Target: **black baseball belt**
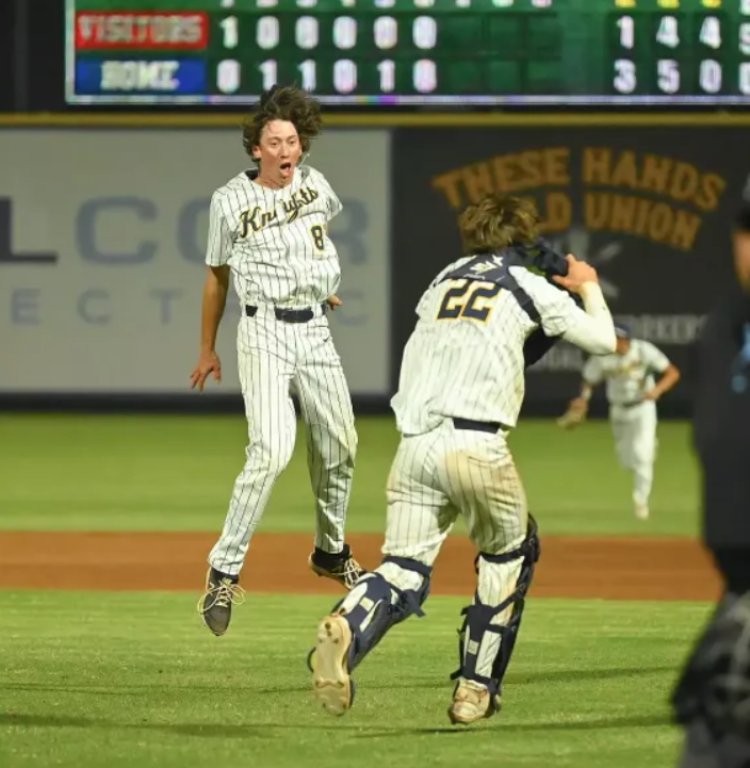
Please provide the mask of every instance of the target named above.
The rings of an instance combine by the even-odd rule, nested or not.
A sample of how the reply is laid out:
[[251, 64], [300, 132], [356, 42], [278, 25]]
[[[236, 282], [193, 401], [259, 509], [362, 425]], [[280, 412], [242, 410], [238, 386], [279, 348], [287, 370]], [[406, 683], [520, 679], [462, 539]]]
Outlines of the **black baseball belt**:
[[642, 404], [647, 401], [643, 399], [639, 400], [636, 400], [620, 402], [616, 402], [612, 403], [612, 405], [628, 409], [635, 407]]
[[505, 426], [498, 422], [488, 422], [466, 419], [458, 417], [452, 417], [453, 424], [456, 429], [463, 430], [469, 430], [486, 432], [491, 433], [496, 433]]
[[[289, 323], [307, 323], [315, 317], [315, 312], [313, 307], [307, 307], [294, 309], [274, 307], [274, 312], [276, 319]], [[254, 317], [258, 310], [258, 306], [245, 305], [245, 314], [249, 317]], [[323, 314], [327, 312], [327, 305], [323, 302], [320, 306]]]

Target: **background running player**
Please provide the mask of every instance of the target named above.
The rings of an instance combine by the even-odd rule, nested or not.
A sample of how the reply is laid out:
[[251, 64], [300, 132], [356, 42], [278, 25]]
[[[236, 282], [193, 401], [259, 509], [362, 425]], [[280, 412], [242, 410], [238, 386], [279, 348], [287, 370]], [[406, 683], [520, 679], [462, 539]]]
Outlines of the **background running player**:
[[[628, 327], [623, 324], [616, 324], [617, 345], [615, 354], [591, 357], [583, 368], [580, 395], [569, 403], [568, 410], [557, 422], [564, 428], [573, 428], [585, 419], [593, 389], [606, 379], [606, 394], [609, 405], [609, 416], [617, 455], [621, 465], [633, 473], [633, 500], [635, 516], [645, 521], [650, 515], [649, 502], [653, 481], [653, 470], [656, 457], [657, 401], [665, 393], [674, 387], [680, 378], [679, 369], [651, 342], [632, 338]], [[657, 382], [654, 377], [655, 373], [660, 375]]]
[[295, 441], [296, 419], [291, 394], [295, 391], [307, 429], [308, 462], [315, 502], [316, 521], [315, 548], [309, 560], [313, 571], [350, 587], [362, 572], [344, 541], [345, 515], [350, 495], [357, 439], [351, 401], [340, 360], [331, 337], [325, 310], [341, 304], [335, 294], [341, 280], [338, 254], [327, 233], [328, 222], [341, 211], [341, 203], [322, 173], [299, 162], [322, 126], [319, 104], [296, 87], [275, 87], [262, 95], [259, 105], [243, 129], [243, 145], [257, 167], [242, 172], [215, 191], [211, 199], [206, 278], [203, 291], [200, 359], [191, 376], [192, 386], [202, 391], [208, 375], [221, 380], [221, 364], [214, 345], [225, 306], [231, 272], [242, 311], [237, 333], [238, 366], [249, 430], [245, 467], [236, 479], [221, 537], [210, 552], [206, 591], [198, 606], [208, 627], [218, 636], [227, 631], [233, 603], [241, 602], [243, 594], [237, 583], [253, 532], [263, 513], [275, 481], [290, 459]]
[[508, 447], [508, 434], [516, 424], [524, 393], [524, 342], [541, 329], [547, 337], [561, 337], [595, 354], [614, 351], [616, 334], [593, 267], [568, 256], [568, 276], [553, 278], [558, 285], [581, 295], [585, 309], [579, 308], [567, 292], [528, 270], [512, 244], [528, 244], [537, 236], [538, 216], [532, 203], [516, 198], [490, 195], [462, 213], [459, 222], [467, 256], [450, 265], [436, 277], [417, 305], [418, 322], [404, 350], [398, 391], [392, 402], [402, 437], [387, 483], [388, 513], [382, 564], [373, 572], [362, 576], [343, 601], [319, 623], [316, 645], [310, 658], [315, 696], [327, 711], [340, 715], [352, 705], [352, 671], [393, 625], [420, 611], [428, 594], [433, 563], [459, 512], [464, 516], [477, 553], [478, 584], [473, 604], [464, 609], [465, 620], [460, 632], [460, 667], [449, 713], [452, 722], [467, 724], [493, 714], [499, 707], [502, 682], [519, 629], [526, 595], [539, 554], [536, 525], [528, 513], [524, 491]]

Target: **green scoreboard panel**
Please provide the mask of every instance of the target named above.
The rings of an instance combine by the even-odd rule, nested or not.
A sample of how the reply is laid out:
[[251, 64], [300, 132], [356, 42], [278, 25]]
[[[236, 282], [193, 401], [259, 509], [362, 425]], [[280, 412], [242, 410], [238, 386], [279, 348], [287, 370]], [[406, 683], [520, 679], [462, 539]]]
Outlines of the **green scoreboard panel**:
[[67, 0], [66, 97], [71, 104], [124, 103], [240, 104], [254, 102], [260, 91], [276, 83], [298, 83], [327, 104], [397, 106], [401, 105], [452, 106], [506, 104], [750, 104], [750, 0]]

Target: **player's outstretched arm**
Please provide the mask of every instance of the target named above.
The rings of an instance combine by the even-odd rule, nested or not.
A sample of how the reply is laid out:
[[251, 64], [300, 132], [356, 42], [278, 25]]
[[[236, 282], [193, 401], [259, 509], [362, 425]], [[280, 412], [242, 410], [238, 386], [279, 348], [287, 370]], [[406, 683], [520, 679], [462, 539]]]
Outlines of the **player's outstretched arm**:
[[572, 429], [584, 422], [588, 414], [589, 404], [595, 385], [582, 378], [580, 394], [569, 402], [566, 410], [557, 420], [557, 425], [565, 429]]
[[225, 308], [229, 285], [230, 269], [227, 265], [208, 267], [203, 289], [200, 352], [198, 364], [191, 374], [191, 388], [197, 388], [202, 392], [207, 378], [211, 373], [217, 382], [221, 382], [221, 365], [219, 357], [214, 350], [219, 326]]
[[616, 344], [615, 330], [610, 311], [600, 288], [596, 270], [590, 265], [569, 254], [567, 258], [569, 267], [567, 276], [554, 276], [553, 281], [561, 287], [581, 296], [584, 306], [584, 310], [575, 307], [574, 320], [563, 334], [563, 338], [592, 354], [606, 354], [614, 351]]

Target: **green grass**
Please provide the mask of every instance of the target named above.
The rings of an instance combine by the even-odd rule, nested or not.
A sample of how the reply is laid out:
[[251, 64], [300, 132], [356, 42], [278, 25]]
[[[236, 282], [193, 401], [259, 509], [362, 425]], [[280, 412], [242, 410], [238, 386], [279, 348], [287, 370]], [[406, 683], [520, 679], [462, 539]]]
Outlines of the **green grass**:
[[398, 626], [357, 671], [358, 693], [354, 709], [343, 718], [332, 718], [313, 706], [304, 660], [318, 619], [330, 607], [326, 597], [250, 596], [246, 605], [237, 611], [229, 635], [217, 640], [201, 625], [188, 595], [122, 593], [0, 592], [3, 631], [0, 635], [0, 764], [5, 768], [83, 767], [188, 768], [210, 766], [345, 768], [394, 765], [404, 768], [469, 765], [511, 768], [620, 768], [673, 766], [681, 734], [669, 724], [668, 696], [689, 644], [709, 611], [703, 604], [543, 600], [529, 600], [518, 646], [507, 677], [503, 713], [465, 730], [450, 727], [445, 713], [452, 689], [447, 677], [456, 664], [456, 629], [463, 600], [433, 597], [426, 605], [428, 617]]
[[[232, 485], [245, 457], [246, 423], [242, 417], [216, 416], [92, 416], [34, 415], [0, 416], [0, 529], [35, 530], [220, 530]], [[654, 518], [644, 525], [632, 515], [630, 476], [617, 466], [607, 422], [592, 422], [573, 433], [565, 433], [549, 421], [522, 422], [511, 436], [511, 445], [526, 486], [531, 509], [539, 520], [543, 533], [696, 535], [697, 528], [697, 492], [695, 464], [689, 452], [687, 425], [671, 421], [659, 427], [660, 450], [652, 507]], [[382, 531], [385, 517], [384, 486], [398, 438], [393, 421], [385, 417], [359, 418], [360, 447], [348, 527], [352, 531]], [[312, 503], [305, 458], [305, 442], [300, 429], [292, 462], [278, 481], [260, 530], [307, 531], [313, 524]]]

